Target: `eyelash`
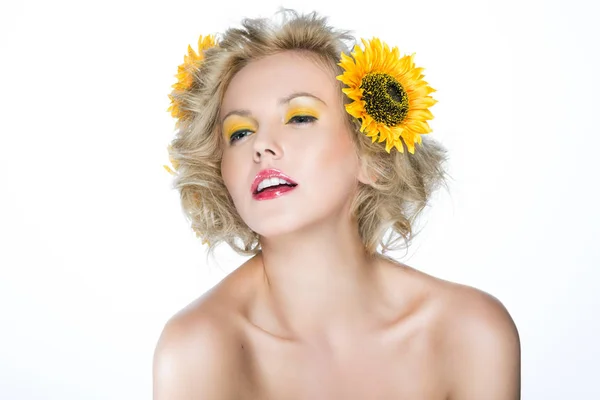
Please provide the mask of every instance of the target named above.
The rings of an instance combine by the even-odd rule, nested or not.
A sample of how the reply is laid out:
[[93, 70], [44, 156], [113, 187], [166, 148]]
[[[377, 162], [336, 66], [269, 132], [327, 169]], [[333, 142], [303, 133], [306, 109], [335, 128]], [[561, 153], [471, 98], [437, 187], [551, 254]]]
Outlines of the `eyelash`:
[[248, 129], [240, 129], [242, 130], [235, 131], [230, 137], [230, 143], [234, 143], [236, 141], [241, 139], [235, 139], [238, 135], [238, 134], [242, 133], [247, 132], [253, 133], [254, 132]]
[[[308, 115], [296, 115], [291, 117], [286, 124], [294, 123], [301, 124], [306, 124], [314, 122], [318, 119], [314, 116]], [[254, 132], [248, 129], [242, 129], [234, 132], [230, 137], [230, 143], [233, 143], [242, 138], [238, 138], [239, 134], [247, 132], [254, 133]]]
[[[292, 117], [291, 117], [286, 124], [288, 124], [295, 121], [297, 123], [302, 124], [314, 122], [318, 119], [317, 118], [313, 116], [309, 115], [296, 115]], [[308, 121], [298, 121], [298, 119], [308, 119]]]

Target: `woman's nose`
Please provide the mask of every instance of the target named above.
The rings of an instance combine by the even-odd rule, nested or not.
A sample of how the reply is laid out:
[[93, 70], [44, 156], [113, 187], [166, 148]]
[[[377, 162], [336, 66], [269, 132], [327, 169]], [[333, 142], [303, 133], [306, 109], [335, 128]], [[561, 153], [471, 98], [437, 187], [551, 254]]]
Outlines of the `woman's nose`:
[[281, 137], [278, 133], [276, 128], [271, 127], [269, 128], [263, 128], [256, 132], [255, 134], [253, 146], [253, 157], [255, 162], [259, 162], [268, 157], [278, 159], [283, 155], [283, 150], [280, 141]]

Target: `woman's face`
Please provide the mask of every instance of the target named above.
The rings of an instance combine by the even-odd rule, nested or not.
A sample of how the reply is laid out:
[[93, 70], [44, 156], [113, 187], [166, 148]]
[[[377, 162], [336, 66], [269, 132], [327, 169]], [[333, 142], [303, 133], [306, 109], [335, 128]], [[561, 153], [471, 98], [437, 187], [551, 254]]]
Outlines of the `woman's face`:
[[[355, 153], [355, 148], [345, 123], [345, 114], [339, 89], [332, 72], [299, 53], [283, 52], [250, 63], [234, 76], [224, 96], [219, 120], [224, 146], [221, 166], [224, 182], [241, 217], [252, 230], [267, 238], [346, 218], [357, 182], [361, 178], [359, 161]], [[297, 186], [280, 186], [257, 193], [256, 186], [263, 178], [259, 174], [271, 168], [284, 174], [283, 178]]]

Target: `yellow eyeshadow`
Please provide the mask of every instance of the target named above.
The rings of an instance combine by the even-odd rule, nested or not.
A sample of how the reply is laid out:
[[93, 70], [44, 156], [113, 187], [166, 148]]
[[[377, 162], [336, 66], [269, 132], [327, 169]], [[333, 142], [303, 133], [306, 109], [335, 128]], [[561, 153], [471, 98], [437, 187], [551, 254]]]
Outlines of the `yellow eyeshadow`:
[[288, 110], [286, 114], [285, 120], [286, 122], [288, 121], [295, 116], [311, 116], [317, 118], [319, 117], [319, 113], [315, 110], [310, 108], [302, 107], [293, 107]]
[[223, 127], [223, 132], [226, 136], [228, 138], [234, 133], [241, 130], [249, 130], [253, 131], [256, 130], [255, 125], [243, 118], [237, 117], [230, 117], [224, 122]]

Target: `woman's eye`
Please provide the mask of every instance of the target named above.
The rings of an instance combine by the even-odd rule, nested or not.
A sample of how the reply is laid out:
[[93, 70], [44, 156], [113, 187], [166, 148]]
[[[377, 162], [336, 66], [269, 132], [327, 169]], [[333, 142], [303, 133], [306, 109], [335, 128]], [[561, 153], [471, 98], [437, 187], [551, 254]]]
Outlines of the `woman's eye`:
[[250, 130], [246, 129], [242, 129], [242, 130], [235, 131], [230, 137], [230, 143], [232, 143], [246, 136], [248, 135], [246, 134], [254, 133]]
[[313, 122], [317, 120], [317, 118], [313, 116], [307, 115], [296, 115], [289, 119], [288, 124], [291, 123], [303, 124]]

